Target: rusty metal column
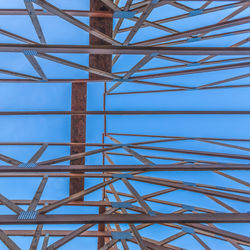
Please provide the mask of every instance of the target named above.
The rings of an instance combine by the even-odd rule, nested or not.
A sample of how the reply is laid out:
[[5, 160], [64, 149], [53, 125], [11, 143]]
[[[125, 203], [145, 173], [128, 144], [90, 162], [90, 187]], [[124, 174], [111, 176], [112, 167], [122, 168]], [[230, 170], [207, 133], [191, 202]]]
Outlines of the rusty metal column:
[[[83, 83], [72, 83], [71, 111], [86, 111], [87, 88], [87, 83], [85, 82], [81, 82]], [[86, 139], [86, 116], [82, 116], [72, 115], [71, 118], [71, 142], [74, 143], [74, 142], [79, 143], [85, 143]], [[84, 189], [84, 177], [80, 177], [74, 178], [70, 177], [70, 195], [71, 195], [80, 191]], [[70, 149], [70, 153], [73, 154], [84, 152], [85, 152], [85, 146], [84, 144], [80, 144], [78, 145], [71, 145]], [[71, 160], [70, 163], [72, 165], [84, 165], [85, 163], [85, 158], [80, 158], [82, 159]], [[78, 199], [82, 201], [82, 198]]]
[[[89, 66], [101, 70], [108, 72], [112, 72], [112, 55], [92, 54], [94, 55], [89, 55]], [[112, 37], [113, 23], [113, 18], [90, 17], [90, 27], [100, 31], [105, 34], [111, 37]], [[90, 11], [102, 11], [111, 12], [112, 14], [112, 10], [108, 7], [100, 0], [90, 0]], [[91, 35], [90, 36], [90, 45], [107, 45], [109, 44], [100, 39]], [[105, 244], [104, 237], [98, 237], [98, 249], [100, 249]], [[95, 74], [90, 73], [89, 78], [93, 80], [98, 79], [103, 79], [103, 77]], [[105, 224], [99, 224], [98, 229], [100, 231], [105, 231]], [[105, 207], [101, 206], [99, 208], [99, 213], [104, 213], [105, 211]]]

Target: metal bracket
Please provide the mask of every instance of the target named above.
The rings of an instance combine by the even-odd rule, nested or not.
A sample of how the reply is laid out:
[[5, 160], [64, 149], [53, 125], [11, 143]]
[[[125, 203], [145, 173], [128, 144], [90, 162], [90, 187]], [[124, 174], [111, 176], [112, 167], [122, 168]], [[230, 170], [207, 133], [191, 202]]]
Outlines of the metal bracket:
[[189, 67], [196, 66], [200, 66], [201, 64], [197, 62], [196, 63], [192, 63], [186, 65]]
[[38, 212], [36, 211], [22, 211], [19, 215], [17, 219], [20, 220], [35, 220], [37, 217]]
[[38, 165], [35, 163], [22, 163], [17, 166], [20, 168], [34, 168]]
[[150, 211], [149, 210], [148, 215], [152, 216], [156, 216], [156, 213], [154, 211]]
[[151, 58], [158, 56], [160, 54], [156, 52], [152, 53], [151, 52], [150, 57], [153, 57]]
[[115, 11], [113, 15], [114, 18], [133, 18], [135, 16], [136, 12], [137, 11]]
[[111, 206], [114, 208], [128, 208], [132, 206], [132, 203], [128, 202], [111, 202]]
[[39, 53], [35, 50], [25, 50], [23, 51], [24, 55], [28, 55], [35, 56]]
[[133, 175], [129, 174], [112, 174], [112, 178], [133, 178]]
[[182, 232], [183, 231], [190, 234], [194, 234], [195, 232], [193, 228], [185, 226], [182, 226], [181, 230], [182, 228]]
[[187, 38], [187, 42], [196, 42], [201, 40], [201, 38], [199, 37], [193, 37], [188, 39]]
[[132, 239], [133, 237], [131, 233], [129, 232], [111, 232], [111, 235], [114, 240], [121, 240]]
[[201, 9], [196, 9], [194, 10], [190, 12], [189, 11], [189, 16], [194, 16], [199, 15], [203, 13], [203, 10]]
[[189, 205], [183, 204], [182, 203], [182, 208], [187, 210], [189, 211], [193, 211], [196, 209], [194, 207]]

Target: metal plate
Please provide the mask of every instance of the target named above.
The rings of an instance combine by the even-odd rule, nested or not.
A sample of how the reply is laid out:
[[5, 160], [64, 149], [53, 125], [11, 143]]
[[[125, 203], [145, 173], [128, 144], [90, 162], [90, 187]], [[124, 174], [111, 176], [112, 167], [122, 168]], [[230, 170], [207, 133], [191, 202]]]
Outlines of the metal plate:
[[135, 16], [136, 12], [137, 11], [115, 11], [113, 15], [115, 19], [116, 18], [133, 18]]
[[112, 177], [115, 178], [133, 178], [133, 175], [129, 174], [112, 174]]
[[132, 206], [133, 205], [129, 202], [111, 202], [111, 206], [114, 208], [128, 208]]
[[195, 232], [193, 228], [185, 226], [182, 226], [182, 231], [183, 231], [190, 234], [194, 234]]
[[111, 235], [113, 239], [117, 240], [121, 240], [132, 239], [133, 237], [131, 233], [129, 232], [111, 232]]
[[18, 165], [18, 167], [23, 168], [33, 168], [37, 166], [37, 164], [35, 163], [22, 163]]
[[38, 211], [24, 211], [20, 213], [18, 217], [18, 220], [35, 220], [36, 218], [38, 213], [36, 212]]

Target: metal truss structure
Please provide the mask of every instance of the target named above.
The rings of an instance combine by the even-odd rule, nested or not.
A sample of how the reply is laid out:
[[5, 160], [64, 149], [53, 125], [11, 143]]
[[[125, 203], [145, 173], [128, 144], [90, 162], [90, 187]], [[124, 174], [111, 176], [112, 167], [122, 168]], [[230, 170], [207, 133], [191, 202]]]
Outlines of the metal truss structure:
[[[249, 171], [250, 147], [239, 145], [241, 143], [250, 143], [250, 139], [193, 137], [151, 134], [126, 133], [109, 131], [107, 124], [110, 116], [132, 115], [134, 116], [149, 115], [154, 119], [155, 115], [250, 115], [250, 110], [107, 110], [106, 103], [109, 96], [148, 93], [197, 91], [213, 89], [248, 88], [250, 84], [234, 84], [234, 81], [250, 77], [249, 73], [232, 76], [224, 75], [224, 79], [195, 86], [169, 84], [165, 82], [168, 77], [246, 68], [250, 66], [249, 60], [250, 50], [246, 45], [249, 41], [249, 37], [240, 40], [230, 46], [220, 47], [210, 46], [189, 47], [190, 44], [221, 38], [229, 39], [238, 35], [249, 34], [250, 29], [245, 27], [250, 21], [250, 17], [236, 17], [249, 8], [249, 1], [226, 0], [208, 1], [194, 0], [201, 4], [197, 10], [189, 6], [190, 1], [158, 0], [134, 1], [90, 0], [90, 10], [73, 10], [61, 9], [45, 0], [24, 0], [26, 9], [0, 9], [0, 15], [26, 15], [30, 17], [39, 42], [34, 41], [4, 29], [0, 28], [0, 34], [12, 39], [13, 43], [0, 43], [0, 52], [23, 54], [32, 66], [37, 76], [0, 68], [0, 73], [11, 77], [0, 79], [1, 83], [72, 83], [72, 102], [71, 111], [0, 111], [0, 116], [66, 115], [71, 117], [71, 142], [0, 142], [0, 146], [40, 146], [38, 150], [26, 163], [4, 154], [0, 154], [0, 160], [6, 164], [0, 165], [0, 178], [29, 178], [42, 179], [31, 200], [8, 198], [0, 191], [0, 205], [8, 209], [8, 214], [0, 214], [0, 240], [10, 249], [21, 249], [14, 236], [22, 236], [31, 239], [30, 249], [74, 249], [67, 246], [71, 241], [85, 237], [96, 237], [98, 249], [171, 249], [178, 250], [183, 249], [174, 243], [179, 239], [185, 238], [186, 242], [194, 241], [203, 249], [214, 249], [209, 244], [215, 241], [225, 245], [224, 249], [230, 248], [243, 249], [250, 246], [250, 238], [245, 234], [223, 226], [233, 223], [245, 225], [250, 222], [250, 215], [246, 208], [250, 200], [249, 182], [236, 174], [240, 171]], [[39, 21], [40, 16], [47, 18], [55, 16], [88, 33], [90, 40], [89, 45], [75, 45], [47, 44], [45, 31]], [[90, 73], [87, 79], [71, 78], [49, 78], [39, 63], [40, 58]], [[208, 13], [219, 13], [226, 9], [234, 10], [218, 22], [197, 28], [181, 31], [172, 28], [169, 23], [183, 21], [193, 17], [201, 18]], [[104, 83], [103, 110], [86, 110], [87, 83], [100, 82]], [[51, 178], [55, 182], [66, 178], [70, 179], [69, 194], [61, 199], [41, 199], [47, 183]], [[86, 141], [87, 115], [101, 115], [104, 121], [102, 137], [102, 142], [92, 143]], [[112, 67], [119, 63], [119, 57], [124, 55], [140, 55], [141, 59], [130, 70], [115, 72]], [[156, 21], [150, 21], [149, 16], [155, 9], [168, 5], [186, 13], [166, 18], [162, 15]], [[46, 149], [56, 147], [70, 147], [70, 154], [39, 161]], [[89, 54], [89, 65], [84, 65], [56, 56], [56, 54]], [[164, 35], [134, 42], [134, 37], [146, 28], [152, 28]], [[181, 143], [188, 143], [224, 148], [222, 152], [203, 150], [183, 148]], [[136, 84], [142, 87], [150, 86], [151, 90], [119, 91], [115, 90], [126, 84]], [[155, 59], [175, 63], [171, 66], [145, 68], [144, 66]], [[98, 165], [85, 165], [85, 157], [102, 154], [102, 162]], [[192, 175], [199, 176], [204, 174], [211, 179], [210, 184], [204, 183], [204, 178], [194, 182], [186, 180]], [[186, 56], [205, 56], [197, 61], [189, 61]], [[185, 202], [185, 196], [197, 200], [196, 204]], [[123, 22], [128, 19], [133, 25], [124, 28]], [[82, 212], [82, 207], [90, 210], [94, 207], [94, 213]], [[82, 21], [81, 17], [89, 18], [89, 25]], [[218, 56], [224, 56], [228, 59], [213, 60]], [[124, 42], [116, 38], [123, 34]], [[205, 205], [210, 201], [215, 207]], [[34, 229], [25, 228], [26, 224]], [[10, 230], [6, 225], [12, 225]], [[219, 5], [213, 6], [214, 1]]]

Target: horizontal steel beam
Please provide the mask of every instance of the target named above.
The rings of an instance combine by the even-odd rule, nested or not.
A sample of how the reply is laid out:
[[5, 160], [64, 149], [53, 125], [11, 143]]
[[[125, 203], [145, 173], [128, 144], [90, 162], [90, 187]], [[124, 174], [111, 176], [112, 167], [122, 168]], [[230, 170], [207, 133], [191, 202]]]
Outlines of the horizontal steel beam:
[[161, 47], [153, 46], [149, 47], [141, 46], [123, 46], [101, 45], [93, 45], [89, 46], [85, 45], [51, 45], [29, 44], [0, 44], [0, 52], [20, 52], [22, 53], [26, 50], [34, 50], [39, 53], [65, 53], [98, 54], [140, 54], [149, 55], [153, 53], [157, 53], [163, 55], [250, 55], [250, 47]]
[[[41, 236], [45, 236], [47, 234], [52, 237], [60, 237], [65, 236], [73, 232], [72, 230], [42, 230], [41, 232]], [[34, 236], [35, 230], [22, 230], [18, 229], [20, 230], [2, 230], [9, 236], [28, 236], [30, 237]], [[106, 232], [96, 231], [92, 231], [88, 230], [78, 235], [78, 237], [96, 237], [100, 236], [105, 237], [111, 237], [111, 232], [105, 231]]]
[[131, 110], [127, 111], [122, 110], [124, 111], [87, 111], [83, 112], [59, 111], [2, 111], [0, 112], [0, 116], [7, 116], [12, 115], [10, 116], [23, 115], [81, 115], [79, 116], [86, 115], [202, 115], [200, 114], [207, 115], [212, 115], [214, 114], [219, 115], [223, 114], [224, 115], [248, 115], [250, 114], [250, 110], [237, 110], [233, 111], [225, 110], [215, 110], [211, 111], [201, 110], [191, 111], [185, 110], [187, 111], [168, 110], [142, 111], [144, 110], [139, 111], [135, 111]]
[[[248, 2], [248, 0], [191, 0], [193, 1], [202, 2], [206, 2], [206, 1], [210, 2], [214, 1], [215, 2], [222, 2], [226, 1], [231, 2]], [[163, 0], [166, 2], [176, 2], [176, 0]], [[190, 2], [190, 0], [180, 0], [183, 2]]]
[[[58, 79], [49, 79], [45, 81], [41, 79], [37, 80], [23, 79], [14, 79], [0, 78], [0, 83], [49, 83], [69, 83], [67, 84], [76, 83], [80, 83], [84, 82], [88, 83], [105, 82], [109, 82], [118, 81], [118, 79], [114, 80], [110, 79], [101, 79], [97, 80], [89, 79], [68, 79], [64, 78]], [[195, 88], [183, 87], [176, 86], [176, 89], [170, 90], [169, 89], [165, 90], [156, 90], [153, 92], [160, 92], [177, 91], [175, 90], [182, 91], [190, 91], [195, 90], [193, 91], [206, 90], [214, 89], [233, 88], [241, 88], [250, 87], [250, 85], [248, 84], [242, 84], [240, 85], [217, 86], [205, 87], [199, 88]], [[131, 82], [136, 83], [140, 83], [140, 81], [130, 79]], [[109, 95], [114, 95], [118, 93], [112, 93]], [[167, 85], [164, 87], [168, 87]], [[137, 93], [141, 93], [143, 92], [139, 92]], [[162, 84], [159, 85], [163, 86]], [[158, 83], [157, 84], [159, 87]]]
[[[111, 203], [106, 201], [72, 201], [70, 202], [65, 204], [65, 206], [92, 206], [96, 207], [103, 206], [110, 207], [111, 205]], [[12, 202], [17, 205], [31, 205], [29, 204], [33, 201], [31, 200], [9, 200]], [[43, 206], [51, 204], [56, 202], [56, 200], [39, 200], [38, 203], [38, 205], [42, 205]], [[5, 204], [0, 201], [0, 205], [4, 205]]]
[[[104, 146], [112, 146], [115, 144], [109, 143], [93, 143], [75, 142], [0, 142], [0, 146], [12, 145], [12, 146], [16, 145], [23, 146], [31, 145], [36, 146], [43, 146], [41, 145], [46, 144], [50, 146], [71, 146], [76, 145], [74, 146], [80, 145], [84, 145], [89, 147]], [[200, 139], [202, 139], [201, 137]]]
[[[62, 11], [72, 16], [81, 16], [96, 17], [115, 18], [112, 13], [105, 11], [93, 11], [75, 10], [68, 10], [64, 9]], [[0, 9], [0, 15], [28, 15], [28, 13], [26, 9]], [[38, 15], [53, 16], [55, 15], [51, 13], [46, 11], [46, 12], [42, 9], [35, 9], [35, 14]]]
[[226, 170], [250, 170], [250, 164], [188, 164], [190, 165], [184, 164], [164, 164], [160, 165], [103, 165], [46, 165], [39, 165], [33, 168], [23, 168], [16, 166], [3, 166], [5, 165], [0, 166], [0, 173], [5, 172], [76, 172], [80, 173], [89, 172], [97, 172], [120, 171], [203, 171]]
[[[250, 223], [250, 213], [221, 213], [209, 214], [203, 213], [201, 214], [160, 214], [153, 216], [148, 215], [144, 214], [99, 214], [101, 215], [93, 214], [45, 214], [38, 214], [36, 219], [32, 220], [20, 220], [17, 215], [0, 215], [0, 225], [17, 224], [58, 224], [85, 224], [108, 223], [112, 224], [115, 223], [179, 223]], [[249, 240], [250, 243], [250, 237]]]
[[135, 76], [130, 78], [129, 77], [130, 81], [136, 80], [153, 79], [164, 77], [167, 77], [183, 75], [194, 74], [210, 72], [225, 70], [235, 69], [240, 68], [250, 68], [250, 62], [245, 62], [241, 63], [238, 63], [223, 65], [208, 67], [191, 69], [189, 70], [183, 70], [168, 72], [152, 74], [147, 75]]

